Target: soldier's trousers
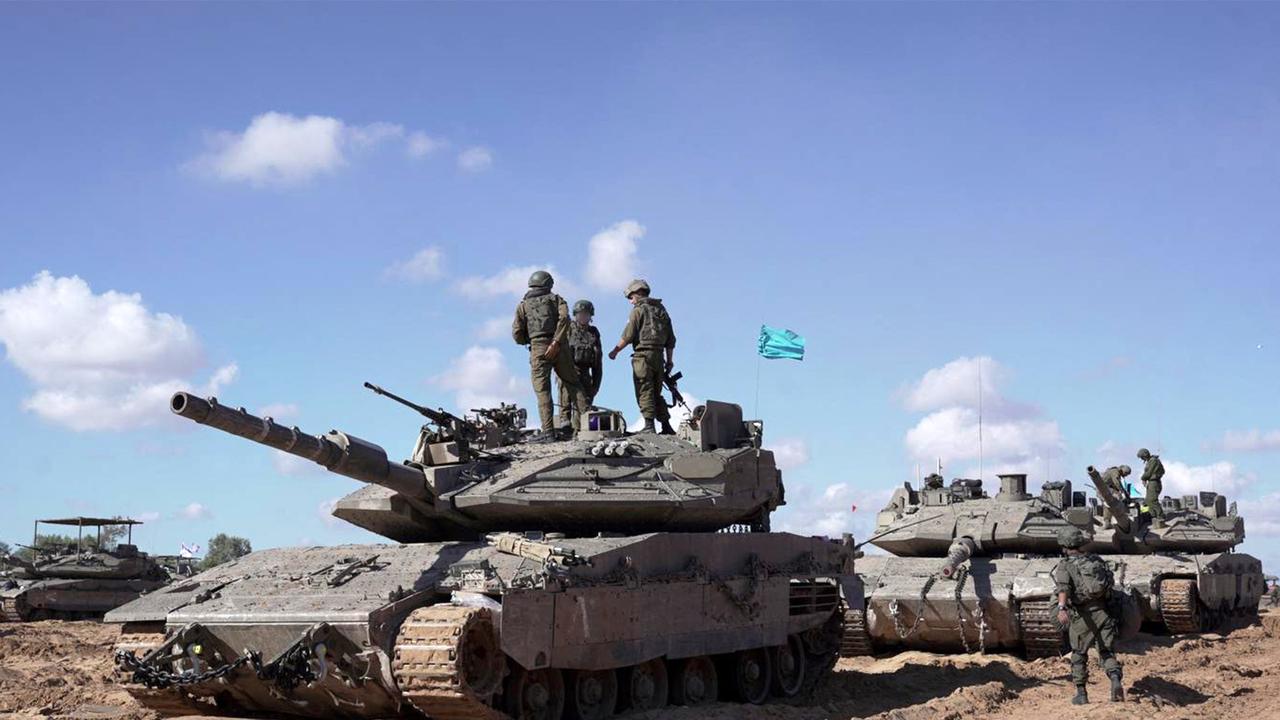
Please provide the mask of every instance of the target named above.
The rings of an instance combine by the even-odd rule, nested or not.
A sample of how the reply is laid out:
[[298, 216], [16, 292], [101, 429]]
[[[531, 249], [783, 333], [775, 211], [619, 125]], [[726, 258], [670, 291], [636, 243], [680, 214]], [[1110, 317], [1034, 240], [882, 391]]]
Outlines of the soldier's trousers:
[[1071, 649], [1071, 676], [1076, 685], [1086, 685], [1088, 676], [1088, 651], [1092, 647], [1097, 650], [1102, 668], [1108, 676], [1120, 672], [1121, 667], [1115, 655], [1115, 644], [1118, 636], [1119, 626], [1118, 621], [1108, 613], [1105, 603], [1097, 606], [1072, 609], [1070, 623], [1068, 629], [1068, 638]]
[[531, 379], [538, 406], [541, 429], [545, 431], [553, 431], [555, 418], [553, 405], [551, 376], [553, 371], [567, 392], [573, 405], [579, 412], [572, 420], [573, 429], [578, 430], [579, 418], [587, 412], [587, 404], [579, 382], [577, 371], [568, 348], [562, 347], [554, 360], [548, 360], [543, 356], [550, 343], [545, 340], [534, 340], [530, 346]]
[[[560, 410], [559, 415], [562, 423], [569, 424], [572, 420], [574, 408], [567, 386], [562, 382], [558, 382], [558, 398]], [[589, 375], [576, 366], [579, 383], [585, 397], [586, 404], [589, 408], [593, 404], [595, 393], [592, 389], [587, 387], [585, 380]]]
[[1154, 481], [1146, 483], [1145, 490], [1145, 502], [1153, 518], [1164, 519], [1164, 512], [1160, 502], [1160, 496], [1162, 492], [1162, 481]]
[[653, 351], [637, 351], [632, 357], [633, 380], [636, 398], [642, 417], [647, 420], [655, 419], [664, 421], [669, 419], [669, 412], [661, 394], [664, 370], [663, 355], [661, 350]]

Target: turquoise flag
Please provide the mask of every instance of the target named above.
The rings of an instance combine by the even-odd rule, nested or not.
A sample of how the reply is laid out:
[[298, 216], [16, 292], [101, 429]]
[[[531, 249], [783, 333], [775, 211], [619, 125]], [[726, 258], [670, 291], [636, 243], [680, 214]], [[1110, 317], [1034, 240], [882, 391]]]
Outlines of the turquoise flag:
[[803, 360], [805, 348], [805, 338], [790, 330], [773, 328], [762, 324], [758, 344], [758, 351], [760, 356], [767, 359], [788, 359]]

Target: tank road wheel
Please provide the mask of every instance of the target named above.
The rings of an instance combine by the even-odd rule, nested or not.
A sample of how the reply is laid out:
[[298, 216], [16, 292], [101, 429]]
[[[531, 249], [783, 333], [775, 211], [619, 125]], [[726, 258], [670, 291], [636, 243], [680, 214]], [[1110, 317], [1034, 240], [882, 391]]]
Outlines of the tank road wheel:
[[505, 712], [516, 720], [559, 720], [565, 708], [565, 687], [562, 674], [558, 669], [546, 668], [530, 671], [517, 666], [508, 681], [505, 696]]
[[771, 653], [767, 648], [755, 648], [737, 652], [729, 656], [727, 664], [729, 671], [727, 680], [735, 700], [752, 704], [761, 704], [767, 700], [770, 694], [772, 672]]
[[797, 635], [792, 635], [787, 638], [786, 644], [773, 649], [772, 666], [772, 693], [777, 696], [787, 698], [799, 695], [804, 686], [806, 667], [806, 655], [801, 638]]
[[566, 717], [570, 720], [599, 720], [610, 717], [615, 713], [618, 697], [618, 680], [615, 670], [577, 671], [570, 673], [567, 679], [566, 708]]
[[1165, 579], [1160, 582], [1160, 604], [1162, 618], [1171, 635], [1200, 632], [1203, 627], [1197, 588], [1194, 579]]
[[644, 711], [664, 707], [667, 703], [669, 691], [667, 665], [661, 658], [656, 658], [629, 668], [625, 675], [623, 688], [625, 692], [624, 706], [632, 711]]
[[406, 700], [429, 717], [439, 720], [491, 718], [500, 715], [488, 705], [501, 684], [505, 665], [491, 611], [485, 608], [465, 607], [442, 604], [418, 608], [406, 618], [397, 635], [392, 667], [396, 682]]
[[718, 696], [718, 680], [714, 662], [708, 656], [699, 656], [675, 662], [671, 680], [670, 697], [672, 704], [694, 706], [714, 702]]

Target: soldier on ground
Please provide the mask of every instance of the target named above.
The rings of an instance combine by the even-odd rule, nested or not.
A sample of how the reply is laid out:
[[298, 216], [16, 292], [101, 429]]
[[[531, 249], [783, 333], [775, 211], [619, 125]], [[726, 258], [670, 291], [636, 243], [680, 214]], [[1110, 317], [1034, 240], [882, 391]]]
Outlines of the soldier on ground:
[[1145, 447], [1137, 451], [1137, 457], [1145, 462], [1145, 467], [1141, 479], [1145, 487], [1145, 503], [1154, 521], [1155, 527], [1164, 527], [1164, 511], [1160, 503], [1160, 498], [1162, 491], [1162, 479], [1165, 472], [1164, 466], [1157, 455], [1152, 455]]
[[1280, 606], [1280, 580], [1272, 580], [1270, 587], [1269, 595], [1270, 605], [1274, 607]]
[[577, 430], [580, 417], [585, 415], [588, 408], [570, 352], [561, 351], [567, 340], [570, 322], [567, 302], [552, 291], [553, 279], [549, 272], [538, 270], [529, 279], [529, 290], [516, 308], [512, 329], [513, 340], [518, 344], [529, 346], [532, 384], [537, 399], [541, 428], [544, 434], [551, 435], [554, 431], [554, 414], [551, 390], [551, 375], [554, 370], [577, 412], [571, 419], [573, 428]]
[[635, 393], [644, 422], [643, 431], [654, 432], [656, 419], [660, 422], [662, 434], [675, 434], [669, 423], [669, 411], [661, 394], [664, 376], [674, 365], [673, 355], [676, 339], [671, 319], [661, 300], [650, 297], [650, 288], [647, 282], [638, 278], [627, 285], [624, 293], [633, 306], [619, 342], [608, 354], [612, 361], [628, 344], [633, 346], [632, 364]]
[[1071, 703], [1078, 705], [1087, 704], [1088, 652], [1090, 647], [1096, 648], [1102, 668], [1110, 679], [1111, 701], [1122, 701], [1124, 697], [1121, 666], [1115, 655], [1115, 645], [1119, 632], [1119, 620], [1112, 612], [1110, 602], [1115, 579], [1107, 563], [1096, 554], [1082, 552], [1087, 540], [1082, 531], [1074, 527], [1061, 529], [1056, 537], [1065, 555], [1053, 571], [1058, 601], [1058, 622], [1067, 628], [1071, 651], [1071, 673], [1077, 692]]
[[[1124, 478], [1131, 474], [1131, 468], [1126, 465], [1110, 467], [1100, 475], [1091, 466], [1089, 470], [1090, 477], [1096, 485], [1104, 485], [1109, 492], [1128, 506], [1129, 494]], [[1109, 505], [1104, 504], [1103, 511], [1104, 524], [1108, 527], [1112, 525], [1113, 515]]]
[[[593, 302], [587, 300], [578, 300], [573, 307], [573, 322], [569, 324], [568, 342], [573, 362], [577, 370], [579, 381], [588, 407], [592, 406], [601, 385], [603, 352], [599, 331], [591, 322], [594, 312]], [[560, 420], [563, 425], [570, 425], [574, 409], [566, 385], [561, 381], [559, 388]]]

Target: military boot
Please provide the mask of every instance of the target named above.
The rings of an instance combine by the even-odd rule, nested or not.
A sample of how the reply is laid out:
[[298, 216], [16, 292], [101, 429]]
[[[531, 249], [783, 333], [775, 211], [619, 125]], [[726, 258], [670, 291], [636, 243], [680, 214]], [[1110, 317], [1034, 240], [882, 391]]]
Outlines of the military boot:
[[1112, 702], [1120, 702], [1124, 701], [1125, 697], [1121, 674], [1117, 672], [1110, 675], [1110, 686], [1111, 696], [1110, 698]]
[[1071, 702], [1075, 705], [1079, 705], [1088, 704], [1088, 699], [1085, 685], [1077, 685], [1077, 693]]
[[668, 420], [664, 419], [660, 421], [661, 430], [660, 434], [665, 435], [674, 435], [675, 433], [670, 424]]
[[646, 418], [640, 432], [647, 432], [651, 433], [655, 432], [655, 424], [654, 419], [650, 418]]

